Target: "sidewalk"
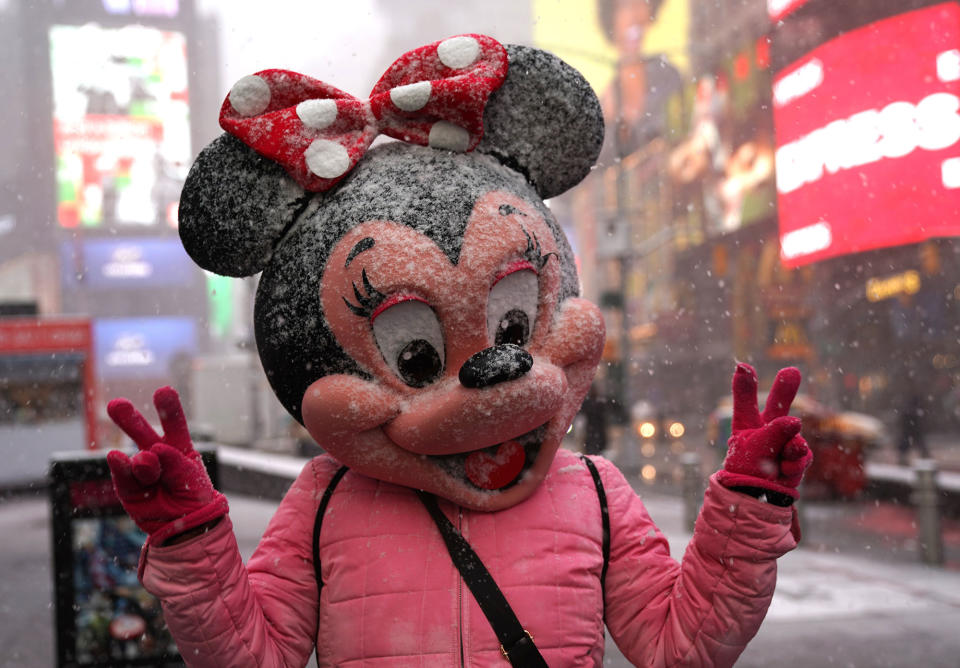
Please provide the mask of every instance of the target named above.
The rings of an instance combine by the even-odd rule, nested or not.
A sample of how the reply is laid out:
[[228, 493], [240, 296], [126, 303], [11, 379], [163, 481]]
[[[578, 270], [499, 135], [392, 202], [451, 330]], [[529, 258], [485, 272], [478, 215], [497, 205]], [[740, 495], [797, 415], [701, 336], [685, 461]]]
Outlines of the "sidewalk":
[[[926, 441], [931, 458], [936, 461], [941, 472], [947, 472], [960, 473], [960, 436], [942, 433], [927, 434]], [[868, 461], [880, 464], [899, 465], [898, 454], [895, 442], [869, 450]], [[911, 452], [909, 459], [913, 460], [919, 456], [915, 452]]]
[[[722, 465], [723, 451], [708, 444], [704, 434], [691, 431], [678, 441], [643, 440], [626, 433], [623, 427], [612, 427], [609, 432], [608, 449], [604, 454], [628, 474], [644, 475], [644, 469], [649, 469], [651, 477], [646, 480], [649, 486], [671, 493], [679, 494], [682, 477], [681, 464], [684, 454], [692, 452], [700, 456], [700, 473], [705, 478]], [[907, 466], [901, 465], [895, 445], [887, 444], [869, 449], [866, 454], [865, 469], [868, 484], [861, 495], [862, 499], [888, 501], [907, 506], [911, 505], [911, 496], [916, 479], [915, 465], [922, 461], [915, 453], [911, 453]], [[960, 437], [949, 434], [931, 434], [927, 439], [930, 456], [937, 470], [936, 480], [941, 493], [943, 515], [960, 521]], [[571, 439], [565, 446], [577, 450], [578, 444]], [[815, 489], [809, 488], [807, 498], [814, 498]]]
[[[833, 550], [819, 551], [823, 546], [810, 548], [804, 544], [778, 561], [778, 585], [763, 626], [740, 659], [737, 667], [802, 666], [882, 666], [899, 667], [913, 665], [955, 667], [960, 656], [960, 638], [956, 632], [960, 624], [960, 573], [916, 564], [887, 563]], [[683, 528], [683, 511], [680, 499], [641, 489], [639, 493], [650, 513], [669, 540], [673, 557], [680, 559], [691, 536]], [[629, 666], [609, 644], [606, 665], [619, 668]]]

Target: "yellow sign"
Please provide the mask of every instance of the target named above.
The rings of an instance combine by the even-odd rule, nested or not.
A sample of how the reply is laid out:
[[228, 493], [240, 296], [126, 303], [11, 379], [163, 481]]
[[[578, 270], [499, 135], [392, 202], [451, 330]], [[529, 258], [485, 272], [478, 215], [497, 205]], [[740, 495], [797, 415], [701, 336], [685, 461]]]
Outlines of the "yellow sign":
[[870, 279], [866, 284], [866, 296], [869, 301], [876, 302], [903, 294], [910, 295], [918, 292], [921, 285], [920, 274], [913, 269], [902, 273], [887, 277]]
[[582, 73], [595, 91], [603, 92], [613, 77], [617, 54], [603, 33], [598, 23], [596, 3], [592, 1], [587, 2], [566, 0], [533, 0], [531, 6], [534, 18], [533, 29], [533, 41], [536, 46], [556, 54]]
[[[618, 60], [630, 54], [620, 54], [599, 25], [597, 0], [532, 0], [531, 7], [534, 19], [532, 35], [534, 44], [540, 48], [553, 52], [581, 72], [596, 92], [602, 93], [613, 79]], [[689, 46], [690, 0], [663, 0], [656, 17], [645, 29], [639, 50], [642, 57], [665, 56], [683, 75], [689, 71]]]

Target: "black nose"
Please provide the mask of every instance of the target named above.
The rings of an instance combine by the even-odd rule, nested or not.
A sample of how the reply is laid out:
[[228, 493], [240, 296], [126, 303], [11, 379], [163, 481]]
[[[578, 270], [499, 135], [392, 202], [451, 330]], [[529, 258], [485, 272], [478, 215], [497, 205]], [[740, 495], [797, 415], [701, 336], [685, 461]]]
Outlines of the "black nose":
[[503, 344], [488, 348], [478, 352], [469, 358], [462, 366], [459, 372], [459, 379], [462, 385], [469, 388], [481, 388], [516, 379], [524, 375], [532, 368], [533, 358], [525, 349], [513, 344]]

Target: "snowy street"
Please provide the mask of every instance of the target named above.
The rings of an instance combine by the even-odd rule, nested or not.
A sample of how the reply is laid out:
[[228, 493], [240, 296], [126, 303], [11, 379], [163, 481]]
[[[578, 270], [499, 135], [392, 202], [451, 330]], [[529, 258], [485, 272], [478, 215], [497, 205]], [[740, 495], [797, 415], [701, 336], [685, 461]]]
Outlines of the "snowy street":
[[[960, 573], [954, 570], [935, 569], [912, 563], [871, 559], [837, 545], [825, 552], [820, 544], [817, 549], [801, 547], [780, 559], [777, 590], [763, 627], [736, 664], [745, 668], [777, 666], [814, 666], [897, 667], [915, 665], [956, 668], [960, 654], [960, 639], [955, 630], [960, 627]], [[673, 555], [679, 557], [690, 535], [682, 532], [682, 508], [678, 498], [642, 493], [651, 515], [670, 539]], [[630, 666], [608, 645], [607, 666]]]

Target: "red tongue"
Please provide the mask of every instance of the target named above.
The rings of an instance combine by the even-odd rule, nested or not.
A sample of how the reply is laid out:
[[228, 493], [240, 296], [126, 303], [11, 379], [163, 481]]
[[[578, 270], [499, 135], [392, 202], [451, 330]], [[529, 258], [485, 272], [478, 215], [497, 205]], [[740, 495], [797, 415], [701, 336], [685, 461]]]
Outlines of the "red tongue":
[[500, 489], [513, 481], [520, 473], [524, 465], [526, 456], [522, 445], [515, 441], [509, 441], [500, 445], [495, 456], [491, 456], [484, 451], [476, 451], [467, 456], [465, 462], [465, 471], [468, 478], [473, 484], [480, 488], [490, 490]]

